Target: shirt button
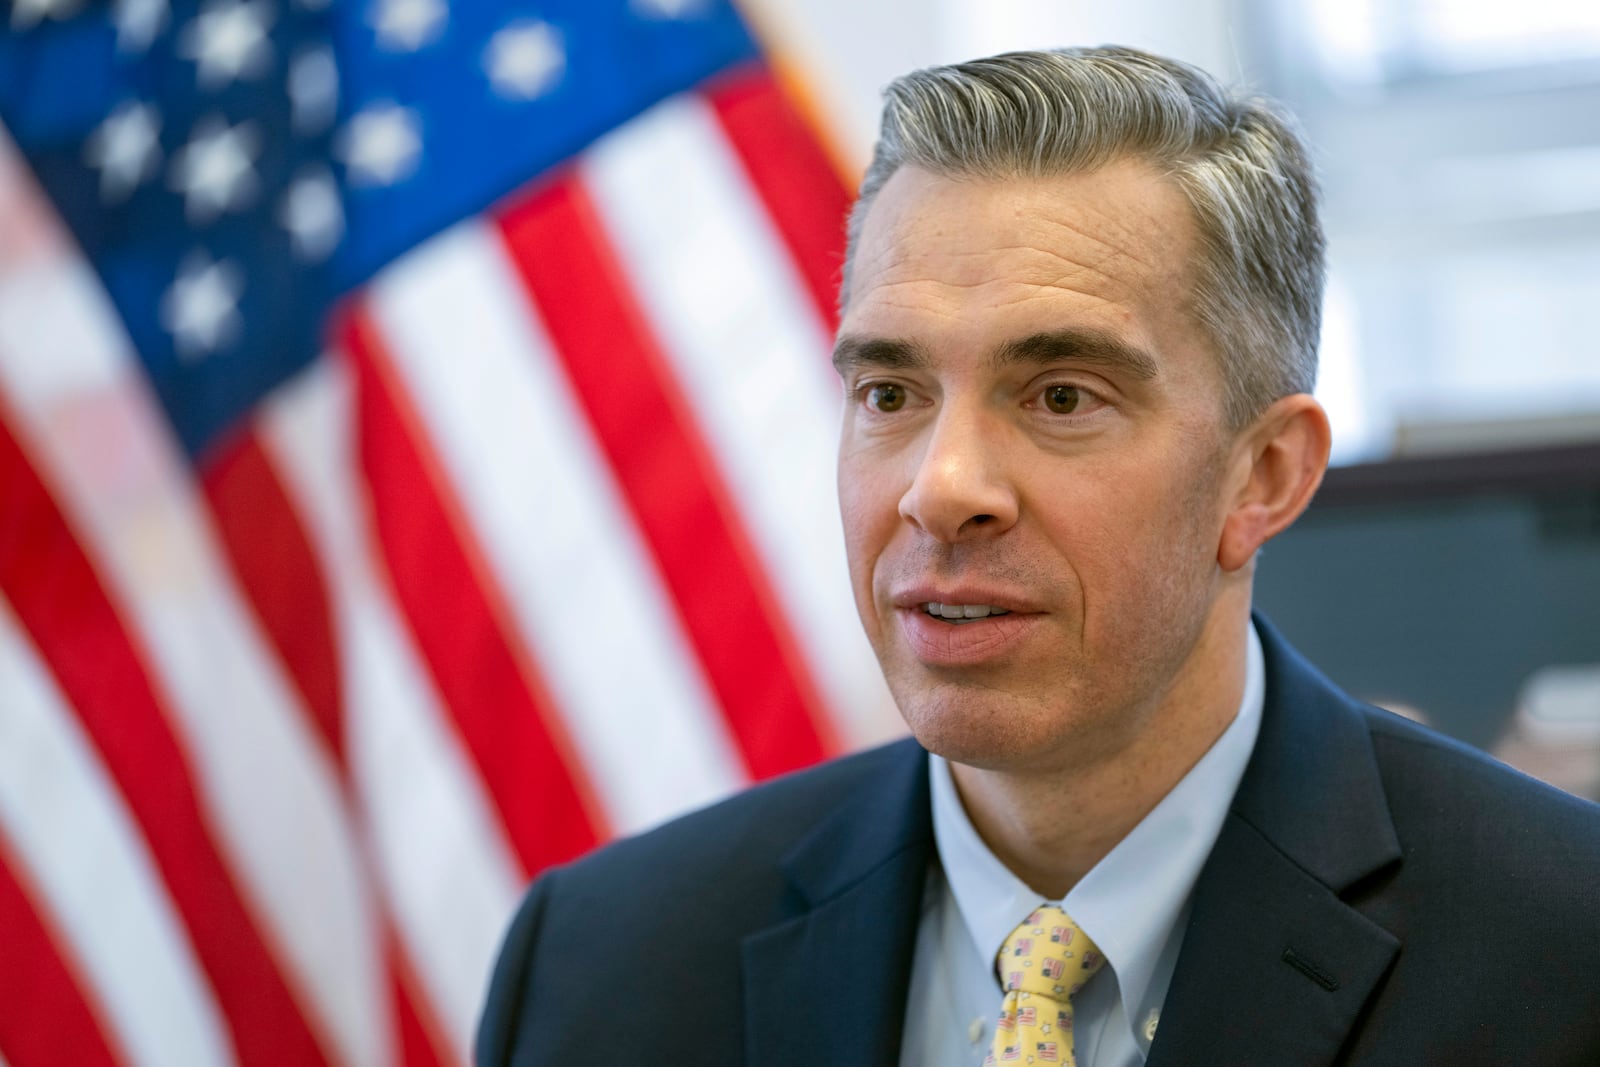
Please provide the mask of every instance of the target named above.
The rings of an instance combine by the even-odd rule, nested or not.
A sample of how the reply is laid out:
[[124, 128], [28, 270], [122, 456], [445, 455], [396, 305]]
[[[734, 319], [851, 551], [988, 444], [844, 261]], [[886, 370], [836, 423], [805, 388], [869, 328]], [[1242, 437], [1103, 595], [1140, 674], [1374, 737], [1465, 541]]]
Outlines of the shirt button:
[[969, 1043], [976, 1045], [983, 1040], [986, 1028], [985, 1023], [985, 1018], [981, 1016], [973, 1019], [970, 1023], [967, 1032]]

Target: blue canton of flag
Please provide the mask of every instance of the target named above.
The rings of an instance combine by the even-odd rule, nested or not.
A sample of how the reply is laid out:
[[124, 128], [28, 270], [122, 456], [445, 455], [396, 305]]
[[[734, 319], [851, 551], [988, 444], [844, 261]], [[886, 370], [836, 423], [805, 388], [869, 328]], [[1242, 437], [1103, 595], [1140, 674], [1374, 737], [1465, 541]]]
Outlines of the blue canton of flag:
[[196, 455], [271, 389], [317, 356], [328, 310], [338, 297], [420, 241], [483, 209], [658, 101], [758, 52], [730, 4], [709, 0], [448, 4], [444, 1], [210, 0], [200, 4], [154, 0], [10, 0], [0, 43], [0, 115], [98, 272], [186, 449]]

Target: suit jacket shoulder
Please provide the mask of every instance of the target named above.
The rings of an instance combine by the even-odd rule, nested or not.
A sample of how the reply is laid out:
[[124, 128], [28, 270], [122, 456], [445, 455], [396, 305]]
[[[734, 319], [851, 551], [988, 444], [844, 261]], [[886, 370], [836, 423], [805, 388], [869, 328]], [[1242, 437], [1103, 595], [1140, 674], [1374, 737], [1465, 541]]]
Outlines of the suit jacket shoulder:
[[1600, 922], [1600, 807], [1540, 784], [1465, 746], [1343, 695], [1258, 618], [1268, 665], [1267, 706], [1258, 743], [1221, 835], [1195, 889], [1189, 925], [1149, 1067], [1196, 1062], [1330, 1064], [1517, 1062], [1527, 1064], [1600, 1063]]
[[[1349, 894], [1349, 899], [1401, 941], [1402, 953], [1371, 1013], [1370, 1037], [1351, 1050], [1405, 1051], [1421, 1063], [1447, 1059], [1559, 1064], [1600, 1063], [1600, 826], [1600, 808], [1516, 773], [1477, 752], [1375, 711], [1368, 720], [1403, 859], [1393, 873]], [[1433, 1034], [1406, 1021], [1413, 1013], [1433, 1020]]]
[[[478, 1032], [478, 1064], [596, 1062], [592, 1037], [626, 1026], [634, 1049], [654, 1062], [709, 1064], [757, 1062], [822, 1062], [830, 1043], [805, 1053], [806, 1040], [838, 1042], [843, 1028], [874, 1047], [899, 1038], [898, 1025], [849, 1018], [846, 971], [853, 945], [885, 953], [902, 972], [908, 969], [911, 943], [888, 923], [863, 933], [861, 916], [917, 909], [932, 845], [926, 799], [926, 753], [908, 740], [789, 775], [548, 872], [533, 885], [504, 941]], [[879, 970], [867, 1000], [894, 996]], [[833, 1062], [885, 1062], [876, 1051], [869, 1058]]]

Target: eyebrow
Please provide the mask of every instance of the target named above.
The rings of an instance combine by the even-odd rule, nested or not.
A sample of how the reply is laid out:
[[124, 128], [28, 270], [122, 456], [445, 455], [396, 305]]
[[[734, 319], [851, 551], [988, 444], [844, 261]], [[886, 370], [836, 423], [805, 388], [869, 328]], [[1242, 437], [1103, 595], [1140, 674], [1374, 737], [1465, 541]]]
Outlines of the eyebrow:
[[1004, 343], [995, 352], [993, 361], [996, 366], [1011, 364], [1050, 365], [1067, 362], [1102, 366], [1141, 381], [1152, 380], [1158, 376], [1159, 364], [1148, 352], [1101, 331], [1077, 328], [1066, 329], [1036, 333], [1024, 338]]
[[[992, 361], [996, 367], [1015, 364], [1044, 366], [1067, 362], [1096, 365], [1119, 371], [1137, 380], [1151, 380], [1158, 376], [1159, 364], [1149, 353], [1101, 331], [1081, 328], [1064, 328], [1041, 332], [1003, 343], [993, 352]], [[917, 343], [900, 339], [846, 335], [838, 338], [833, 355], [834, 367], [842, 374], [853, 368], [863, 366], [885, 369], [919, 369], [930, 363], [927, 351]]]
[[883, 369], [914, 369], [926, 366], [929, 361], [927, 354], [918, 344], [903, 340], [845, 335], [837, 340], [833, 354], [833, 366], [842, 375], [852, 368], [865, 366]]

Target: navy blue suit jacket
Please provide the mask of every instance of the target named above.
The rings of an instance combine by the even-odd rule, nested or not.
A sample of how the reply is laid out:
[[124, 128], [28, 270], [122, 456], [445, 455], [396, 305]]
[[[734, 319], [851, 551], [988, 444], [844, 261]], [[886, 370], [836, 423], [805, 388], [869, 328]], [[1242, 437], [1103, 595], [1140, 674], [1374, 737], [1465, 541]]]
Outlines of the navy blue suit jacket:
[[[1148, 1067], [1283, 1065], [1600, 1065], [1600, 808], [1524, 778], [1475, 751], [1345, 697], [1258, 618], [1266, 655], [1266, 701], [1257, 748], [1194, 892], [1192, 912]], [[926, 871], [935, 862], [924, 751], [908, 740], [792, 775], [546, 874], [533, 885], [506, 938], [477, 1036], [479, 1067], [603, 1062], [768, 1067], [895, 1065]], [[615, 1043], [597, 1060], [598, 1039]]]

